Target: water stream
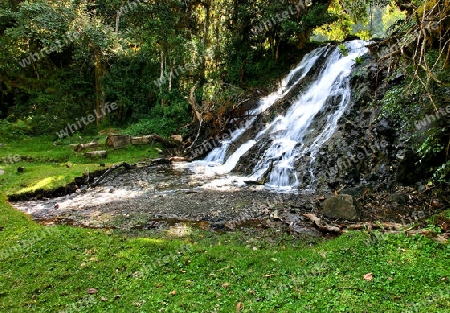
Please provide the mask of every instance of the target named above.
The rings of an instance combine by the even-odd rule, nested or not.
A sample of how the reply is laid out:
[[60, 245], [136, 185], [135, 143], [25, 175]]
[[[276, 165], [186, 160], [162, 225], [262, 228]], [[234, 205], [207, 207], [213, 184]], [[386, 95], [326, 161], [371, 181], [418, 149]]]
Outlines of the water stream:
[[[260, 100], [258, 107], [248, 113], [252, 117], [240, 128], [233, 132], [230, 140], [224, 141], [220, 147], [216, 148], [202, 161], [194, 162], [193, 171], [198, 173], [199, 167], [203, 167], [202, 174], [209, 172], [217, 174], [225, 174], [231, 172], [236, 166], [243, 155], [249, 152], [251, 148], [261, 141], [268, 141], [266, 150], [260, 156], [255, 156], [258, 160], [249, 177], [244, 178], [235, 176], [225, 178], [234, 182], [252, 181], [264, 181], [266, 188], [278, 191], [292, 191], [300, 184], [299, 176], [295, 168], [295, 161], [307, 154], [312, 165], [320, 148], [334, 133], [339, 119], [345, 110], [350, 100], [350, 75], [357, 58], [368, 52], [364, 41], [356, 40], [345, 43], [346, 50], [335, 46], [330, 53], [330, 47], [326, 46], [316, 49], [304, 57], [301, 63], [284, 78], [282, 85], [276, 92]], [[248, 128], [252, 127], [257, 115], [267, 110], [278, 100], [286, 96], [311, 70], [320, 56], [327, 55], [327, 59], [320, 68], [318, 77], [303, 93], [298, 95], [290, 101], [291, 105], [285, 114], [277, 116], [251, 139], [243, 143], [231, 154], [227, 155], [231, 145], [237, 141]], [[324, 124], [312, 128], [312, 122], [318, 113], [325, 109], [327, 105], [332, 106]], [[304, 137], [309, 133], [315, 134], [314, 140], [307, 142]], [[311, 166], [309, 172], [311, 183], [315, 180]], [[224, 184], [223, 178], [219, 184]]]

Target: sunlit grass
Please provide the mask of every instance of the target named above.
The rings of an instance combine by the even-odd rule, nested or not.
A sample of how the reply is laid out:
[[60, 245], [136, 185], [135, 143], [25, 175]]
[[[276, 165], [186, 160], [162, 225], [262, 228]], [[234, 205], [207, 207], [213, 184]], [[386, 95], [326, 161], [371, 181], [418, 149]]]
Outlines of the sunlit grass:
[[[9, 142], [3, 142], [4, 146], [0, 148], [0, 160], [7, 160], [0, 163], [0, 168], [4, 173], [0, 175], [0, 189], [7, 194], [14, 194], [34, 191], [40, 189], [49, 190], [66, 185], [73, 181], [74, 177], [82, 176], [86, 171], [91, 172], [104, 169], [111, 165], [126, 161], [130, 164], [156, 157], [158, 156], [157, 145], [153, 147], [149, 146], [131, 146], [118, 150], [107, 148], [108, 156], [104, 159], [90, 159], [84, 156], [82, 152], [76, 154], [72, 148], [68, 148], [69, 143], [73, 143], [88, 142], [94, 139], [105, 140], [105, 137], [94, 136], [96, 137], [79, 139], [75, 138], [68, 138], [57, 144], [50, 140], [50, 137], [39, 137], [33, 138], [25, 137]], [[8, 160], [17, 160], [17, 156], [20, 156], [21, 160], [17, 162], [11, 162]], [[17, 172], [19, 167], [24, 168], [23, 172]], [[105, 167], [100, 166], [100, 163], [104, 163]]]
[[50, 177], [44, 178], [44, 179], [29, 187], [25, 188], [22, 189], [18, 191], [19, 194], [31, 191], [35, 191], [38, 189], [49, 189], [49, 186], [54, 186], [62, 181], [63, 181], [64, 177], [62, 176], [58, 176], [56, 177]]
[[[34, 161], [23, 160], [13, 164], [1, 164], [5, 172], [0, 178], [0, 312], [125, 312], [235, 312], [237, 305], [241, 302], [241, 312], [395, 312], [407, 311], [428, 312], [447, 312], [450, 308], [449, 290], [450, 246], [439, 244], [421, 236], [385, 235], [375, 240], [363, 232], [352, 232], [332, 240], [307, 238], [295, 239], [290, 235], [270, 230], [263, 235], [252, 231], [220, 234], [207, 231], [200, 231], [182, 224], [166, 232], [137, 231], [126, 233], [115, 230], [95, 230], [64, 226], [51, 227], [51, 231], [31, 221], [30, 217], [12, 208], [6, 201], [5, 194], [60, 187], [72, 181], [74, 177], [102, 168], [97, 161], [91, 161], [63, 147], [47, 150], [49, 144], [38, 138], [34, 147], [0, 151], [0, 156], [17, 153], [34, 157]], [[135, 162], [153, 153], [144, 148], [134, 147], [110, 153], [105, 163], [110, 164], [120, 161]], [[373, 273], [373, 279], [368, 281], [363, 278], [366, 273]], [[19, 146], [23, 143], [8, 144], [10, 148]], [[89, 295], [88, 288], [95, 288], [96, 292]], [[19, 166], [25, 168], [23, 173], [16, 172]]]

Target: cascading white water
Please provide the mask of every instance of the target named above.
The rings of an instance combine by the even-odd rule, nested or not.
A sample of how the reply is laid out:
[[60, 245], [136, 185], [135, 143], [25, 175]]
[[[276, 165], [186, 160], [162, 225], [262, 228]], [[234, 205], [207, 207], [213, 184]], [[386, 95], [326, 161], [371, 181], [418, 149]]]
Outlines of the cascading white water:
[[[332, 135], [336, 129], [338, 120], [342, 115], [350, 99], [350, 73], [357, 57], [367, 53], [365, 42], [357, 40], [345, 44], [349, 53], [343, 56], [339, 48], [335, 48], [331, 52], [329, 45], [319, 48], [306, 55], [300, 64], [287, 75], [278, 91], [260, 100], [257, 108], [247, 112], [251, 118], [241, 127], [230, 134], [230, 139], [222, 142], [220, 147], [213, 149], [208, 155], [205, 160], [193, 162], [192, 170], [202, 177], [212, 175], [230, 173], [243, 155], [259, 142], [264, 143], [267, 147], [264, 153], [260, 155], [257, 163], [253, 170], [253, 174], [246, 178], [229, 176], [210, 183], [210, 186], [221, 186], [228, 183], [241, 184], [247, 180], [259, 181], [266, 176], [266, 187], [280, 191], [291, 191], [300, 183], [295, 168], [295, 160], [308, 154], [312, 165], [320, 148]], [[328, 55], [326, 61], [322, 66], [317, 80], [310, 85], [305, 92], [296, 98], [284, 116], [278, 116], [268, 125], [259, 132], [255, 137], [240, 145], [232, 154], [227, 157], [227, 153], [231, 145], [237, 141], [254, 123], [258, 115], [268, 109], [279, 99], [285, 97], [292, 88], [308, 74], [320, 56]], [[335, 99], [333, 108], [327, 118], [327, 124], [317, 126], [316, 130], [311, 129], [311, 123], [316, 115], [321, 111], [329, 99]], [[317, 135], [311, 140], [305, 140], [305, 135], [313, 131]], [[311, 181], [315, 181], [313, 172], [310, 168]]]
[[282, 98], [302, 79], [306, 76], [319, 58], [321, 56], [327, 51], [328, 46], [324, 46], [316, 49], [306, 55], [297, 67], [290, 71], [290, 72], [282, 81], [280, 88], [275, 92], [260, 100], [257, 108], [256, 108], [245, 113], [252, 117], [246, 121], [244, 125], [232, 132], [229, 140], [222, 141], [220, 147], [214, 148], [207, 156], [204, 160], [204, 162], [222, 164], [221, 169], [224, 172], [229, 172], [235, 167], [240, 157], [253, 146], [252, 141], [248, 142], [235, 151], [225, 162], [226, 155], [232, 143], [233, 143], [240, 138], [242, 134], [252, 126], [258, 115], [270, 108], [278, 99]]
[[[350, 92], [349, 77], [356, 58], [367, 52], [364, 41], [353, 41], [345, 44], [348, 50], [347, 56], [342, 56], [340, 51], [337, 47], [328, 58], [323, 71], [315, 83], [311, 85], [307, 91], [297, 99], [284, 116], [279, 116], [267, 131], [271, 134], [272, 143], [258, 162], [252, 175], [252, 179], [261, 179], [261, 176], [270, 171], [269, 178], [266, 185], [271, 188], [285, 190], [297, 186], [299, 182], [294, 164], [299, 156], [309, 153], [312, 163], [320, 147], [335, 132], [338, 120], [342, 115], [350, 98]], [[327, 123], [310, 146], [305, 146], [303, 139], [314, 117], [323, 107], [327, 99], [341, 97], [338, 107], [334, 113], [328, 116]], [[314, 178], [311, 170], [311, 178]]]

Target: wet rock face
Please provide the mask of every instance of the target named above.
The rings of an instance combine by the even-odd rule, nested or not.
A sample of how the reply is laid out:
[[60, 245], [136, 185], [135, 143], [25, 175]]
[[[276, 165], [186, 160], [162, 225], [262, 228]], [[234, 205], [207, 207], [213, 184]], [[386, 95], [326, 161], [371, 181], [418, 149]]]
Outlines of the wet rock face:
[[[254, 125], [246, 131], [247, 132], [233, 144], [227, 152], [227, 156], [231, 155], [236, 149], [248, 140], [253, 138], [279, 115], [285, 115], [287, 111], [302, 93], [306, 91], [310, 85], [316, 81], [320, 74], [323, 66], [332, 50], [330, 49], [327, 53], [319, 57], [317, 61], [310, 71], [309, 74], [293, 87], [286, 96], [278, 100], [267, 110], [258, 117]], [[262, 136], [262, 139], [240, 158], [239, 162], [233, 171], [246, 175], [250, 175], [261, 157], [273, 142], [273, 138], [269, 133]]]
[[353, 201], [353, 197], [349, 195], [345, 194], [342, 194], [330, 197], [324, 201], [323, 206], [322, 214], [330, 218], [341, 219], [352, 221], [358, 220], [359, 216]]
[[[354, 188], [360, 186], [369, 186], [376, 190], [390, 190], [396, 183], [413, 184], [420, 179], [420, 172], [412, 168], [417, 161], [416, 156], [410, 149], [407, 141], [410, 135], [398, 131], [399, 121], [386, 118], [379, 119], [380, 106], [373, 105], [374, 100], [381, 100], [390, 85], [382, 83], [388, 73], [379, 67], [371, 56], [365, 56], [365, 65], [359, 65], [354, 68], [351, 80], [351, 100], [346, 110], [338, 123], [338, 129], [333, 135], [322, 147], [314, 162], [308, 167], [299, 161], [297, 169], [301, 178], [307, 169], [312, 172], [317, 179], [315, 186], [318, 190], [338, 190], [344, 188]], [[310, 182], [305, 179], [298, 189], [306, 188]], [[318, 114], [316, 123], [320, 124], [324, 119]]]

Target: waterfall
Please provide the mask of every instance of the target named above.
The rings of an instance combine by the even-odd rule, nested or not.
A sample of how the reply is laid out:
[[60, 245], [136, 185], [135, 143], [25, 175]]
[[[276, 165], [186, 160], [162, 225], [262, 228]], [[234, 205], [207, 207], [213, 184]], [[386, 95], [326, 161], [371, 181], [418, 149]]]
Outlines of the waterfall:
[[[250, 151], [256, 144], [263, 143], [264, 150], [260, 155], [254, 156], [257, 160], [251, 174], [246, 180], [264, 181], [267, 188], [282, 191], [292, 190], [299, 185], [301, 179], [296, 171], [295, 162], [300, 158], [309, 157], [309, 174], [311, 183], [315, 179], [312, 166], [320, 148], [335, 132], [339, 120], [350, 101], [350, 75], [356, 58], [368, 52], [364, 41], [357, 40], [345, 43], [348, 54], [343, 55], [342, 49], [335, 47], [330, 52], [330, 45], [316, 49], [304, 57], [300, 64], [285, 77], [278, 91], [260, 100], [257, 108], [248, 112], [251, 117], [244, 125], [232, 133], [229, 140], [222, 142], [220, 147], [213, 149], [203, 162], [211, 166], [217, 166], [217, 172], [228, 173], [234, 169], [243, 155]], [[309, 73], [320, 56], [327, 56], [326, 60], [316, 73], [318, 78], [313, 82], [297, 97], [290, 101], [291, 105], [285, 113], [276, 117], [255, 136], [235, 149], [233, 153], [227, 155], [231, 145], [236, 143], [241, 136], [253, 125], [258, 115], [270, 108], [277, 100], [281, 99]], [[313, 123], [314, 117], [326, 111], [326, 123]]]
[[230, 140], [222, 141], [220, 147], [214, 148], [203, 161], [223, 164], [222, 169], [226, 172], [231, 171], [236, 165], [240, 157], [251, 148], [252, 144], [249, 142], [235, 152], [228, 159], [225, 164], [224, 164], [227, 153], [231, 145], [237, 140], [252, 126], [258, 115], [262, 113], [272, 106], [277, 100], [282, 98], [302, 79], [306, 76], [319, 58], [321, 56], [326, 53], [328, 46], [324, 46], [316, 49], [306, 55], [303, 59], [282, 81], [281, 85], [277, 91], [260, 100], [256, 108], [245, 113], [250, 117], [243, 126], [233, 131]]
[[[263, 174], [270, 170], [266, 184], [270, 188], [283, 190], [295, 188], [299, 183], [298, 175], [295, 166], [295, 162], [299, 157], [309, 154], [312, 164], [319, 149], [331, 136], [335, 132], [338, 120], [342, 115], [350, 99], [350, 76], [352, 67], [355, 62], [355, 58], [367, 52], [363, 41], [353, 41], [346, 44], [348, 55], [342, 57], [340, 49], [336, 48], [328, 58], [319, 77], [305, 92], [297, 98], [284, 116], [279, 117], [268, 128], [272, 142], [255, 167], [252, 178], [261, 179]], [[312, 120], [323, 108], [329, 99], [338, 99], [337, 107], [333, 113], [328, 115], [326, 124], [322, 125], [314, 141], [308, 145], [304, 142], [304, 138], [308, 131], [312, 131], [310, 127]], [[311, 182], [315, 178], [310, 168]]]

